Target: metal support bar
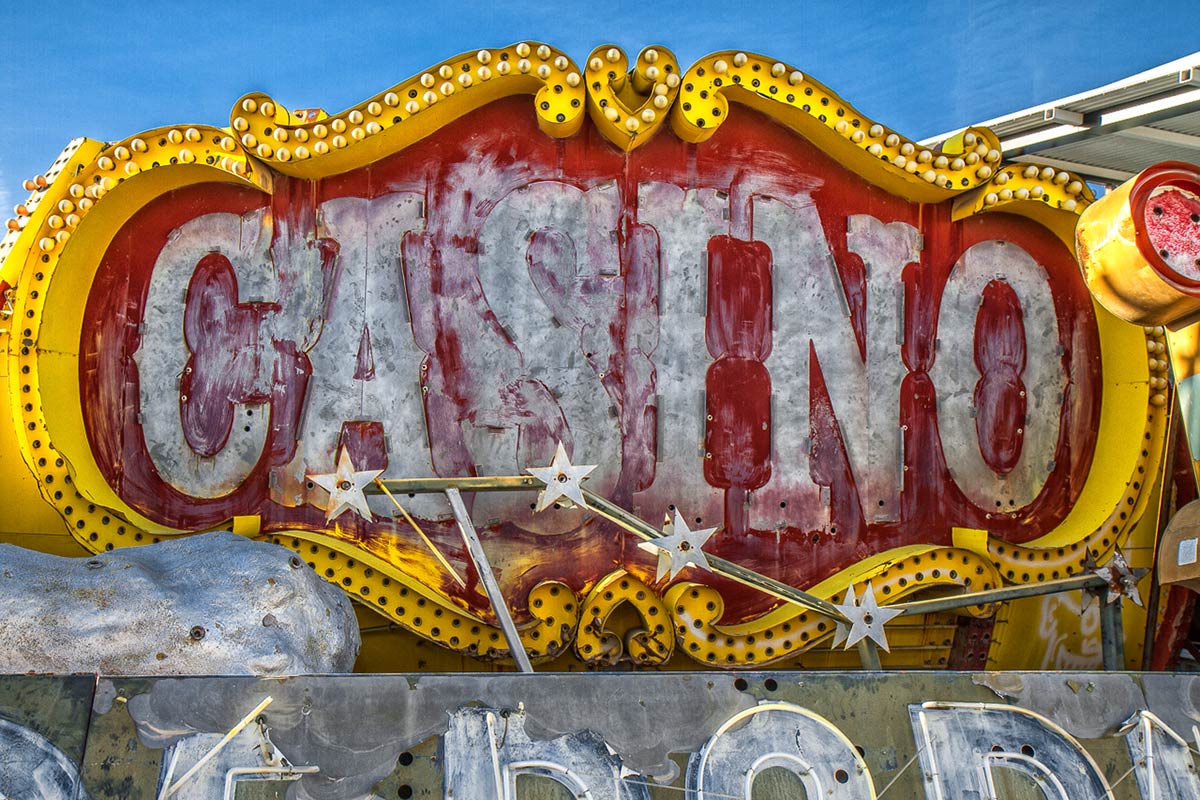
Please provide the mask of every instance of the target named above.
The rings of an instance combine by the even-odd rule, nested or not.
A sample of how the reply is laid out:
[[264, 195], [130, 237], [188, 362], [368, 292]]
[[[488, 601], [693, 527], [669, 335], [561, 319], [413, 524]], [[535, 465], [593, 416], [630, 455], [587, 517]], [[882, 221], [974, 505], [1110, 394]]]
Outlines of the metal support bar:
[[530, 673], [534, 671], [520, 638], [506, 601], [500, 589], [472, 522], [463, 502], [458, 488], [452, 486], [444, 489], [444, 493], [449, 501], [466, 545], [502, 629], [511, 654], [522, 672]]
[[888, 607], [904, 609], [906, 615], [928, 614], [959, 610], [968, 607], [1024, 598], [1099, 587], [1107, 585], [1103, 578], [1089, 573], [1075, 577], [1026, 585], [1005, 587], [992, 590], [959, 594], [941, 598], [895, 604]]
[[172, 770], [176, 762], [174, 754], [161, 792], [159, 796], [160, 800], [165, 800], [176, 793], [245, 728], [254, 721], [263, 710], [272, 703], [273, 697], [267, 696], [235, 725], [211, 748], [177, 781], [171, 784]]
[[384, 488], [396, 494], [443, 493], [450, 489], [455, 489], [461, 492], [478, 491], [524, 491], [541, 489], [544, 484], [533, 476], [484, 476], [480, 477], [389, 479], [379, 481], [383, 486], [366, 485], [363, 493], [372, 494], [384, 494]]
[[1109, 603], [1107, 587], [1100, 589], [1099, 595], [1103, 667], [1107, 671], [1118, 671], [1124, 669], [1124, 640], [1119, 601], [1114, 603]]
[[387, 488], [380, 479], [376, 478], [375, 482], [407, 522], [419, 536], [422, 541], [435, 557], [444, 569], [463, 589], [467, 588], [464, 580], [453, 567], [448, 560], [428, 537], [418, 524]]
[[1121, 671], [1126, 670], [1125, 652], [1125, 634], [1121, 606], [1124, 600], [1122, 599], [1113, 604], [1114, 610], [1114, 647], [1115, 669]]
[[[986, 591], [964, 593], [938, 598], [895, 604], [889, 607], [903, 609], [908, 616], [955, 611], [970, 607], [1077, 590], [1098, 589], [1107, 585], [1104, 579], [1090, 573], [1067, 578], [1027, 585], [1003, 587]], [[488, 477], [396, 479], [380, 481], [378, 487], [368, 486], [363, 491], [383, 494], [385, 489], [398, 493], [445, 493], [453, 506], [459, 491], [525, 491], [542, 489], [543, 483], [532, 476], [496, 476]], [[714, 573], [838, 621], [848, 621], [837, 606], [828, 601], [716, 556], [705, 555]], [[590, 509], [625, 530], [644, 540], [655, 540], [664, 536], [660, 530], [601, 496], [584, 488], [582, 493]], [[455, 513], [466, 540], [468, 529], [478, 548], [478, 539], [465, 511], [455, 507]], [[496, 588], [496, 598], [488, 588], [488, 593], [502, 621], [508, 610]], [[477, 556], [468, 539], [468, 548], [478, 568], [487, 563], [480, 547]], [[479, 570], [487, 589], [489, 580], [495, 583], [489, 567]], [[1113, 656], [1114, 663], [1123, 663], [1122, 659]]]
[[[516, 491], [539, 490], [545, 485], [534, 476], [490, 476], [486, 477], [400, 479], [380, 480], [377, 486], [367, 485], [363, 492], [370, 494], [383, 494], [386, 489], [396, 494], [413, 493], [446, 493], [448, 497], [451, 491]], [[715, 556], [706, 556], [714, 572], [783, 600], [841, 621], [847, 621], [841, 611], [832, 603]], [[582, 492], [589, 508], [615, 524], [645, 540], [662, 538], [661, 531], [603, 497], [583, 488]]]
[[[718, 557], [706, 554], [706, 558], [713, 572], [783, 600], [830, 617], [838, 621], [848, 621], [839, 608], [828, 601], [805, 592]], [[645, 540], [662, 539], [662, 532], [599, 495], [583, 488], [582, 493], [590, 508], [621, 527]]]
[[1158, 800], [1157, 779], [1155, 768], [1154, 737], [1153, 724], [1150, 717], [1143, 715], [1140, 723], [1145, 744], [1145, 751], [1146, 771], [1148, 779], [1148, 800]]
[[881, 671], [882, 667], [878, 647], [874, 641], [868, 637], [863, 639], [858, 642], [857, 646], [860, 656], [863, 669], [871, 671]]

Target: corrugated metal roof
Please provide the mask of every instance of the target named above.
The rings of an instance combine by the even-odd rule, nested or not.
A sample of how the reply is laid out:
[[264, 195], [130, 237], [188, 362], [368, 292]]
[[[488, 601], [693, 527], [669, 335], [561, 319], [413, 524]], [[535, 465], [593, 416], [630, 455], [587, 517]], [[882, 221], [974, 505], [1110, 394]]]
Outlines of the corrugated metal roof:
[[1189, 113], [1181, 115], [1170, 120], [1166, 120], [1156, 123], [1153, 127], [1189, 135], [1200, 137], [1200, 111]]
[[[1176, 149], [1170, 145], [1124, 137], [1117, 135], [1085, 140], [1057, 147], [1051, 147], [1029, 156], [1033, 161], [1042, 155], [1054, 158], [1126, 173], [1131, 176], [1156, 163], [1171, 160], [1181, 160]], [[1200, 153], [1192, 153], [1193, 159]]]
[[[1163, 65], [1098, 88], [971, 125], [990, 128], [1000, 137], [1005, 159], [1020, 161], [1039, 161], [1075, 172], [1092, 181], [1114, 184], [1154, 163], [1171, 160], [1200, 163], [1200, 51]], [[954, 131], [924, 140], [923, 144], [936, 145], [958, 132]]]

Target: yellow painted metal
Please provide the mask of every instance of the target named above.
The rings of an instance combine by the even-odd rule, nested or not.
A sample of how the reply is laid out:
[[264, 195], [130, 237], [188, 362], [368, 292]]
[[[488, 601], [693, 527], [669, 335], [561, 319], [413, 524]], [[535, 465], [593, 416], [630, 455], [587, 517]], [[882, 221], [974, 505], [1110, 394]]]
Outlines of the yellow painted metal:
[[988, 551], [988, 532], [984, 530], [957, 527], [952, 529], [952, 540], [955, 547], [986, 555]]
[[[788, 64], [756, 54], [728, 50], [701, 58], [683, 75], [681, 92], [671, 114], [672, 129], [684, 141], [701, 142], [711, 137], [729, 115], [731, 100], [758, 110], [796, 131], [851, 170], [892, 193], [919, 202], [941, 202], [978, 187], [994, 187], [997, 193], [1005, 190], [995, 181], [1002, 157], [998, 136], [984, 128], [970, 128], [944, 143], [940, 151], [929, 149], [867, 118], [824, 85]], [[1078, 189], [1074, 205], [1063, 210], [1074, 211], [1092, 197], [1082, 182], [1072, 176], [1066, 183]]]
[[1094, 298], [1120, 318], [1141, 325], [1174, 324], [1200, 314], [1200, 297], [1186, 293], [1166, 281], [1147, 261], [1135, 240], [1142, 221], [1134, 219], [1131, 198], [1143, 177], [1156, 168], [1152, 168], [1127, 181], [1103, 197], [1082, 214], [1076, 232], [1079, 261], [1087, 284]]
[[[1025, 599], [1002, 604], [998, 609], [987, 664], [987, 669], [1082, 669], [1102, 667], [1100, 619], [1095, 598], [1086, 614], [1082, 609], [1083, 599], [1080, 591]], [[1096, 535], [1086, 538], [1082, 550], [1091, 548], [1096, 562], [1105, 562], [1112, 548], [1119, 545], [1130, 567], [1154, 569], [1154, 546], [1158, 531], [1157, 507], [1162, 484], [1163, 459], [1146, 457], [1139, 463], [1150, 472], [1140, 473], [1135, 503], [1125, 502], [1131, 516], [1135, 507], [1144, 509], [1137, 518], [1119, 519], [1119, 531], [1106, 529], [1108, 536], [1098, 541]], [[1125, 626], [1125, 654], [1127, 669], [1140, 669], [1143, 639], [1139, 632], [1144, 630], [1146, 611], [1123, 599], [1122, 616]], [[1149, 598], [1151, 579], [1149, 570], [1139, 585], [1142, 599]], [[1044, 570], [1040, 559], [1025, 568]], [[1161, 452], [1164, 444], [1161, 438], [1154, 446]], [[1011, 561], [1020, 565], [1022, 559], [1015, 557]], [[1105, 550], [1105, 538], [1110, 542]]]
[[[675, 622], [680, 648], [695, 660], [711, 666], [738, 666], [774, 663], [800, 655], [832, 636], [835, 624], [830, 617], [786, 604], [758, 617], [735, 624], [721, 624], [725, 603], [717, 589], [695, 583], [682, 583], [669, 588], [664, 598]], [[893, 550], [868, 558], [809, 589], [812, 594], [832, 602], [841, 602], [850, 584], [859, 595], [869, 583], [882, 603], [889, 604], [931, 588], [958, 588], [977, 591], [998, 587], [1002, 579], [985, 556], [966, 550], [916, 545]], [[986, 616], [993, 610], [978, 608], [963, 611], [976, 616]], [[924, 622], [904, 622], [919, 627]]]
[[535, 111], [540, 130], [558, 139], [576, 134], [584, 120], [585, 87], [578, 67], [564, 53], [543, 43], [523, 42], [504, 48], [465, 53], [441, 63], [343, 112], [308, 121], [297, 118], [267, 95], [253, 92], [240, 99], [231, 112], [231, 128], [244, 146], [278, 172], [303, 177], [320, 177], [361, 167], [417, 142], [445, 125], [486, 104], [511, 95], [534, 94]]
[[464, 580], [432, 541], [428, 537], [420, 526], [387, 488], [383, 481], [376, 477], [375, 483], [407, 522], [411, 530], [417, 534], [430, 552], [437, 560], [439, 564], [461, 587], [466, 588], [466, 584]]
[[261, 532], [261, 517], [257, 515], [250, 515], [246, 516], [234, 516], [232, 520], [232, 531], [237, 534], [251, 538], [257, 537]]
[[[675, 642], [670, 616], [664, 602], [652, 588], [633, 574], [623, 570], [616, 570], [598, 582], [581, 604], [583, 611], [576, 638], [575, 651], [585, 661], [614, 664], [623, 659], [642, 665], [662, 665], [672, 656]], [[615, 619], [620, 610], [627, 608], [632, 612], [621, 624]]]
[[952, 217], [957, 220], [985, 211], [1002, 211], [1027, 217], [1052, 230], [1071, 247], [1074, 241], [1075, 215], [1086, 210], [1094, 200], [1094, 195], [1086, 183], [1069, 172], [1033, 163], [1019, 163], [998, 167], [996, 172], [986, 183], [955, 199]]
[[666, 124], [669, 110], [678, 94], [681, 81], [679, 65], [672, 52], [660, 46], [648, 47], [641, 51], [631, 71], [623, 49], [612, 45], [602, 45], [594, 50], [588, 58], [585, 73], [588, 112], [593, 122], [604, 137], [627, 153], [649, 140]]
[[[15, 275], [19, 291], [13, 310], [22, 323], [20, 346], [9, 340], [10, 396], [18, 408], [20, 446], [26, 464], [41, 486], [43, 497], [61, 513], [73, 537], [95, 549], [148, 540], [140, 534], [175, 533], [146, 519], [122, 502], [104, 479], [90, 452], [80, 402], [78, 353], [85, 298], [89, 295], [100, 258], [119, 229], [135, 212], [154, 199], [182, 186], [205, 181], [233, 182], [269, 191], [271, 178], [242, 155], [223, 130], [205, 127], [161, 128], [106, 147], [92, 141], [77, 150], [65, 170], [45, 192], [54, 209], [70, 201], [77, 218], [70, 236], [56, 239], [53, 246], [14, 250], [4, 264], [4, 273]], [[47, 221], [31, 219], [26, 229], [36, 235], [53, 230]]]
[[[379, 614], [386, 616], [402, 627], [460, 653], [491, 660], [507, 660], [507, 651], [500, 626], [450, 603], [445, 595], [416, 577], [397, 570], [396, 564], [354, 547], [339, 538], [312, 532], [295, 530], [261, 537], [266, 541], [291, 549], [307, 561], [314, 570]], [[557, 581], [543, 581], [531, 590], [528, 599], [530, 620], [517, 620], [519, 633], [531, 660], [537, 662], [556, 657], [568, 648], [578, 623], [579, 599], [570, 588]]]
[[[40, 483], [26, 465], [20, 446], [20, 404], [9, 388], [5, 393], [11, 402], [4, 404], [0, 419], [0, 479], [4, 487], [4, 510], [0, 517], [0, 540], [45, 550], [47, 546], [38, 546], [49, 537], [63, 538], [68, 546], [74, 543], [64, 529], [62, 519], [55, 509], [43, 500]], [[0, 357], [0, 380], [7, 386], [11, 377], [9, 373], [10, 359]], [[28, 544], [31, 536], [39, 537], [31, 540], [39, 544]]]
[[[958, 627], [956, 616], [948, 614], [931, 614], [921, 617], [900, 617], [887, 624], [887, 634], [890, 650], [878, 652], [883, 669], [945, 669], [948, 665]], [[793, 663], [806, 669], [845, 670], [861, 668], [861, 658], [856, 649], [846, 650], [841, 647], [831, 647], [827, 638], [799, 655]]]
[[[1158, 336], [1166, 335], [1169, 346], [1169, 361], [1176, 381], [1180, 381], [1200, 373], [1200, 325], [1191, 325], [1178, 330], [1168, 331], [1159, 327], [1153, 332]], [[1162, 383], [1162, 388], [1166, 389], [1166, 384]]]
[[[1200, 375], [1200, 324], [1193, 324], [1181, 329], [1172, 331], [1161, 328], [1155, 328], [1164, 334], [1168, 345], [1167, 358], [1175, 381], [1177, 385], [1184, 381], [1194, 383], [1194, 376]], [[1182, 420], [1182, 435], [1186, 443], [1194, 481], [1200, 488], [1200, 462], [1190, 456], [1198, 450], [1191, 443], [1200, 440], [1200, 431], [1196, 431], [1194, 425], [1189, 425], [1189, 416], [1185, 413]], [[1158, 379], [1159, 391], [1165, 393], [1167, 389], [1168, 378], [1165, 373]], [[1200, 400], [1193, 395], [1190, 403], [1195, 404]]]

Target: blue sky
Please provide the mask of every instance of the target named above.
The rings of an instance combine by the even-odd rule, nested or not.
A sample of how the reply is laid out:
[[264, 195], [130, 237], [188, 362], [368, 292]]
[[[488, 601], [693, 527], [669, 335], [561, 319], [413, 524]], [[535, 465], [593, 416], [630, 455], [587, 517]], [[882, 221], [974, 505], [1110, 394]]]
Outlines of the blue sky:
[[580, 62], [600, 43], [616, 43], [633, 54], [648, 44], [666, 45], [687, 66], [704, 53], [733, 48], [760, 52], [795, 65], [831, 87], [864, 113], [911, 136], [922, 137], [1100, 85], [1200, 50], [1200, 3], [1184, 0], [1164, 3], [1098, 1], [1074, 3], [977, 0], [875, 3], [831, 2], [566, 2], [535, 4], [458, 2], [394, 3], [319, 2], [179, 3], [0, 1], [0, 209], [8, 209], [25, 194], [20, 181], [46, 169], [63, 146], [76, 135], [112, 141], [158, 125], [192, 123], [227, 125], [232, 103], [247, 90], [265, 90], [287, 106], [341, 110], [453, 54], [530, 39], [552, 43]]

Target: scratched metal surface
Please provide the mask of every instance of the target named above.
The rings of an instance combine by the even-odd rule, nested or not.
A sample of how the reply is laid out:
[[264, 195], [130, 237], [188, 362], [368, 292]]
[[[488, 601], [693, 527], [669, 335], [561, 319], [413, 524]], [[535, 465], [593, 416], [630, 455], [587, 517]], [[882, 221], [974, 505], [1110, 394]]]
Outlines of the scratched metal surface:
[[30, 676], [0, 676], [0, 796], [17, 800], [85, 800], [88, 794], [79, 794], [79, 768], [83, 757], [95, 679], [91, 676]]
[[[919, 208], [872, 187], [800, 139], [746, 110], [700, 146], [662, 135], [626, 157], [598, 139], [591, 127], [563, 142], [539, 134], [528, 106], [515, 99], [487, 106], [400, 153], [348, 174], [315, 181], [278, 178], [273, 195], [205, 183], [174, 192], [135, 214], [104, 255], [87, 311], [80, 351], [85, 424], [99, 467], [124, 501], [162, 525], [194, 531], [237, 515], [260, 515], [264, 531], [302, 529], [331, 533], [390, 561], [423, 552], [421, 542], [391, 524], [386, 499], [373, 497], [374, 521], [343, 517], [339, 533], [323, 520], [324, 493], [305, 474], [331, 472], [339, 442], [347, 442], [360, 468], [384, 469], [387, 477], [515, 473], [547, 461], [561, 438], [576, 462], [598, 464], [589, 486], [651, 521], [676, 505], [699, 525], [723, 527], [710, 551], [797, 586], [809, 586], [874, 553], [911, 543], [950, 544], [952, 526], [983, 528], [1018, 542], [1046, 533], [1069, 512], [1090, 465], [1099, 410], [1098, 340], [1091, 303], [1067, 247], [1031, 221], [996, 213], [954, 223], [948, 204]], [[574, 510], [534, 516], [527, 494], [467, 497], [506, 593], [520, 605], [536, 582], [553, 578], [582, 589], [620, 564], [652, 573], [652, 558], [628, 546], [614, 527]], [[468, 560], [441, 497], [406, 501], [461, 572]], [[732, 586], [723, 588], [730, 620], [753, 616], [771, 601]], [[439, 588], [479, 612], [483, 598], [447, 582]]]
[[[1147, 733], [1159, 758], [1155, 781], [1194, 793], [1200, 786], [1186, 749], [1200, 716], [1192, 700], [1194, 677], [1161, 673], [926, 673], [863, 674], [767, 672], [732, 675], [712, 673], [490, 675], [373, 675], [283, 678], [99, 678], [82, 767], [82, 783], [91, 798], [154, 798], [162, 788], [166, 765], [176, 758], [172, 781], [182, 775], [265, 697], [272, 703], [172, 797], [221, 798], [231, 769], [246, 772], [233, 786], [237, 798], [364, 800], [378, 798], [497, 797], [496, 775], [516, 783], [516, 799], [546, 800], [589, 792], [592, 798], [672, 798], [689, 789], [695, 797], [741, 796], [748, 783], [757, 800], [794, 797], [802, 785], [809, 797], [912, 798], [927, 796], [971, 797], [990, 763], [994, 786], [1009, 800], [1079, 798], [1078, 786], [1093, 786], [1121, 800], [1143, 797], [1150, 773], [1132, 770], [1131, 752], [1144, 753]], [[295, 767], [320, 771], [253, 783], [248, 772], [282, 756]], [[76, 740], [81, 748], [87, 700], [74, 703]], [[0, 698], [11, 696], [13, 685], [38, 679], [0, 677]]]

